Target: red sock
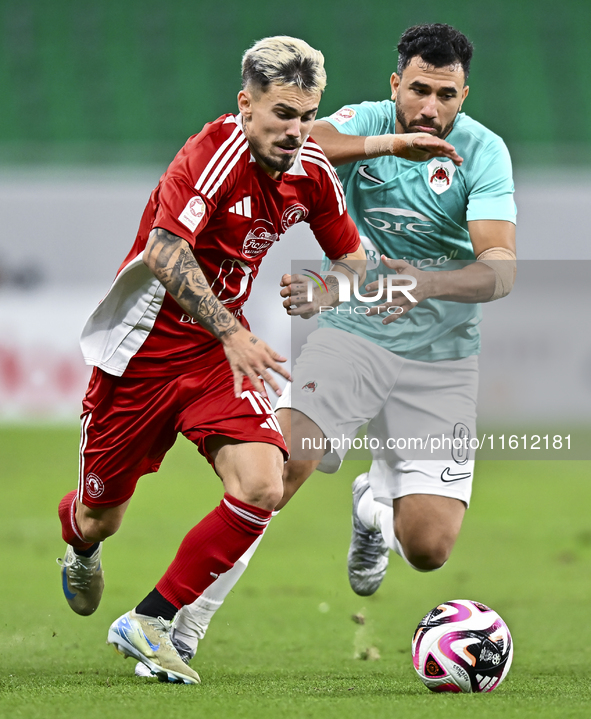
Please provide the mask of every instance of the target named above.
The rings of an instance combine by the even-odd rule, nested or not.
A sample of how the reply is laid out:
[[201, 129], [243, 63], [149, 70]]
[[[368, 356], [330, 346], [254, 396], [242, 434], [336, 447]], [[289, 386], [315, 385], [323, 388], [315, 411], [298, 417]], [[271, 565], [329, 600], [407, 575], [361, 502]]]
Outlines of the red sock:
[[71, 491], [59, 502], [58, 513], [62, 526], [62, 536], [64, 541], [77, 549], [88, 549], [93, 546], [92, 542], [85, 542], [79, 529], [76, 522], [75, 516], [77, 491]]
[[226, 493], [221, 503], [185, 536], [175, 558], [156, 587], [162, 596], [178, 608], [191, 603], [221, 574], [231, 568], [234, 564], [263, 532], [271, 518], [272, 512], [244, 503]]

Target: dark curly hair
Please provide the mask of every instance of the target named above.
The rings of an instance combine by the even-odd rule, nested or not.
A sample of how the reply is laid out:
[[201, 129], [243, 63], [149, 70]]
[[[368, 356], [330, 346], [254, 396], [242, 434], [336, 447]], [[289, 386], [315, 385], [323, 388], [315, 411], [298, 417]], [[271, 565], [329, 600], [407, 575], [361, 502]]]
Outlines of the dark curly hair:
[[466, 36], [449, 25], [436, 23], [419, 25], [408, 28], [402, 35], [397, 47], [399, 54], [397, 71], [400, 76], [414, 57], [418, 56], [427, 63], [437, 68], [454, 65], [461, 64], [466, 79], [468, 78], [473, 49], [473, 45]]

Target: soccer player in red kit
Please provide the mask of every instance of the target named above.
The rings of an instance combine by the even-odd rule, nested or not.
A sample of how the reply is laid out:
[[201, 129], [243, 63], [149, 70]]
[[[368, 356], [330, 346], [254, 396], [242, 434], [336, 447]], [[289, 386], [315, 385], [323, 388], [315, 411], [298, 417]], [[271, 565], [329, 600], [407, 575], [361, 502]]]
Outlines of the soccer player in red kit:
[[[289, 379], [280, 356], [250, 332], [242, 311], [263, 256], [290, 226], [306, 219], [326, 255], [339, 263], [339, 272], [363, 274], [365, 257], [356, 228], [347, 213], [340, 181], [317, 144], [308, 138], [326, 82], [322, 55], [303, 41], [285, 36], [261, 40], [244, 54], [237, 115], [223, 115], [187, 141], [153, 191], [142, 218], [136, 240], [108, 293], [85, 325], [81, 343], [86, 363], [95, 366], [83, 404], [78, 491], [68, 492], [58, 507], [67, 551], [61, 563], [64, 595], [72, 609], [83, 616], [96, 611], [102, 592], [101, 542], [118, 530], [140, 476], [156, 470], [179, 432], [195, 443], [221, 478], [225, 492], [221, 503], [186, 535], [173, 561], [150, 595], [112, 624], [107, 639], [122, 654], [135, 657], [162, 679], [197, 684], [200, 676], [183, 662], [170, 638], [172, 620], [181, 607], [194, 601], [219, 575], [227, 571], [262, 534], [283, 494], [282, 471], [287, 452], [282, 433], [264, 390], [263, 379], [280, 392], [270, 369]], [[328, 292], [314, 298], [319, 305], [337, 304], [337, 278], [328, 277]]]

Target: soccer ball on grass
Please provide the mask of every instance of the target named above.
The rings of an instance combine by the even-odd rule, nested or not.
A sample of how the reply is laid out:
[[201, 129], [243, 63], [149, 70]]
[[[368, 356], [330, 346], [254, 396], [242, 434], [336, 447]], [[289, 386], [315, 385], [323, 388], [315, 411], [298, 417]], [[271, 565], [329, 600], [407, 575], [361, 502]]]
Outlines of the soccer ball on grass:
[[434, 692], [458, 692], [472, 693], [489, 692], [499, 686], [509, 671], [513, 656], [513, 644], [508, 627], [497, 613], [485, 605], [471, 600], [452, 600], [439, 605], [428, 613], [419, 624], [412, 639], [412, 652], [414, 667], [423, 683]]

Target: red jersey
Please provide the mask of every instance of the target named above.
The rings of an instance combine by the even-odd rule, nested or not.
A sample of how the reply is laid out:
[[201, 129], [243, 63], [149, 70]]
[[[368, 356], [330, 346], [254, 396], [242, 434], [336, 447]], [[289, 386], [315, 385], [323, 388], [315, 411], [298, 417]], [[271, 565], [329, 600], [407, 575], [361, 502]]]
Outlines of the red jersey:
[[277, 180], [272, 179], [252, 157], [242, 126], [241, 116], [227, 115], [206, 125], [200, 133], [190, 138], [175, 158], [152, 193], [143, 215], [134, 245], [123, 263], [109, 292], [91, 316], [83, 330], [81, 345], [86, 362], [114, 375], [176, 374], [196, 368], [219, 342], [194, 319], [187, 315], [141, 260], [151, 229], [160, 227], [186, 240], [217, 298], [247, 327], [242, 311], [264, 255], [289, 227], [304, 220], [308, 222], [325, 254], [332, 260], [356, 250], [359, 244], [357, 229], [347, 213], [344, 194], [338, 177], [319, 146], [311, 138], [304, 143], [292, 167]]

